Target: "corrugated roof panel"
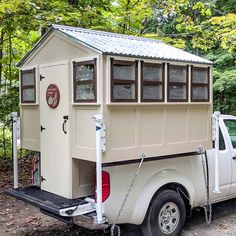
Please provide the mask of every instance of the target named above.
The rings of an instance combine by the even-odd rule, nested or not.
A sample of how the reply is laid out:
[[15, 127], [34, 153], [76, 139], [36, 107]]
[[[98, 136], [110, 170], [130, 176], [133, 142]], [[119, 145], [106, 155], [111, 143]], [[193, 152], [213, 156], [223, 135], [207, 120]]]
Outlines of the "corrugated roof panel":
[[208, 64], [212, 64], [212, 62], [208, 60], [168, 45], [164, 43], [157, 40], [146, 38], [132, 36], [93, 30], [89, 30], [80, 28], [71, 27], [59, 25], [53, 25], [52, 27], [67, 35], [72, 37], [76, 40], [94, 48], [106, 54], [111, 54], [137, 57], [158, 59], [167, 60], [182, 61], [200, 63]]

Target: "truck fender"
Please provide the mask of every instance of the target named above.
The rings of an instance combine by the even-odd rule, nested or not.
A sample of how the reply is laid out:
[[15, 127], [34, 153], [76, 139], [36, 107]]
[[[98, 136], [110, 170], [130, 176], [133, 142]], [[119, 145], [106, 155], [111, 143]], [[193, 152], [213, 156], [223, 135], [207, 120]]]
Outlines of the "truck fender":
[[176, 183], [181, 185], [187, 190], [189, 197], [189, 203], [192, 207], [193, 206], [195, 197], [195, 190], [193, 184], [180, 172], [175, 169], [165, 169], [153, 175], [144, 185], [141, 192], [140, 193], [134, 206], [133, 211], [131, 215], [131, 221], [136, 223], [134, 224], [140, 224], [142, 223], [144, 219], [150, 203], [155, 193], [163, 186], [170, 183]]

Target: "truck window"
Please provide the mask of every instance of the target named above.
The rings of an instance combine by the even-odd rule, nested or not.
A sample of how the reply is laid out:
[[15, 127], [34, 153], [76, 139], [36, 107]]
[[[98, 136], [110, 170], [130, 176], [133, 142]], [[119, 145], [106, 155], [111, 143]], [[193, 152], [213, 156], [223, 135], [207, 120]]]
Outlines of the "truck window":
[[[225, 150], [226, 149], [224, 140], [223, 135], [221, 129], [219, 129], [219, 150]], [[215, 148], [215, 143], [213, 140], [213, 148]]]
[[231, 120], [232, 119], [228, 120], [224, 120], [225, 125], [228, 131], [228, 133], [230, 137], [233, 148], [236, 149], [236, 120]]

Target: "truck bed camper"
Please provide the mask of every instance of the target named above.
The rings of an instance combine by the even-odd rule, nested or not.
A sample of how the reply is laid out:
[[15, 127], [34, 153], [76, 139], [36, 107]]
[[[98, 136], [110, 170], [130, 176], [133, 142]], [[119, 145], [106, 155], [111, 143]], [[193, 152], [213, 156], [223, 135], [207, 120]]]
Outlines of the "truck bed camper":
[[[202, 154], [206, 155], [205, 150], [214, 153], [213, 142], [219, 135], [216, 125], [219, 120], [219, 114], [212, 118], [213, 107], [212, 86], [212, 62], [203, 58], [165, 44], [159, 40], [58, 25], [53, 25], [50, 29], [18, 64], [20, 71], [20, 111], [21, 147], [38, 152], [34, 158], [33, 169], [33, 186], [8, 190], [7, 193], [39, 207], [42, 211], [55, 217], [87, 227], [105, 227], [110, 224], [129, 223], [146, 225], [142, 227], [146, 235], [176, 235], [181, 229], [185, 220], [186, 210], [209, 203], [205, 189], [205, 183], [209, 188], [209, 177], [213, 181], [218, 176], [216, 170], [219, 160], [219, 154], [215, 163], [213, 156], [211, 160], [215, 169], [202, 166]], [[161, 206], [159, 219], [163, 219], [157, 227], [159, 232], [147, 227], [147, 217], [151, 214], [155, 196], [162, 196], [164, 189], [167, 196], [176, 194], [180, 197], [172, 204], [170, 199]], [[208, 182], [204, 180], [205, 174], [209, 175]], [[167, 214], [165, 221], [161, 214]], [[117, 217], [118, 211], [123, 213]], [[81, 220], [84, 216], [88, 220]], [[168, 219], [173, 221], [167, 224]]]

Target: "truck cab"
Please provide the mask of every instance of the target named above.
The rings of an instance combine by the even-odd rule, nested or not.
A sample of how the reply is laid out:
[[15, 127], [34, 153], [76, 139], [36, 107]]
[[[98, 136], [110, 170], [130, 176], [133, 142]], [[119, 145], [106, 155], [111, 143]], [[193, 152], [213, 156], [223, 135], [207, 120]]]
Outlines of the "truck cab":
[[219, 171], [220, 179], [219, 177], [220, 185], [220, 193], [216, 194], [213, 192], [214, 186], [213, 188], [214, 182], [214, 165], [215, 161], [214, 159], [215, 155], [214, 154], [215, 150], [214, 148], [207, 151], [208, 158], [209, 162], [209, 170], [211, 187], [210, 196], [212, 202], [216, 202], [224, 199], [225, 198], [235, 197], [236, 191], [236, 133], [236, 117], [228, 115], [221, 115], [219, 122], [220, 129], [219, 134]]

